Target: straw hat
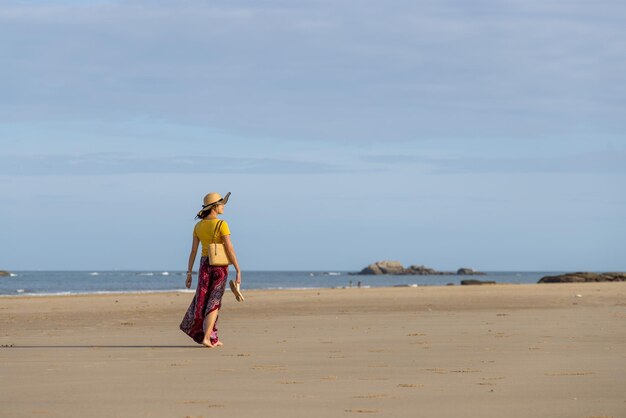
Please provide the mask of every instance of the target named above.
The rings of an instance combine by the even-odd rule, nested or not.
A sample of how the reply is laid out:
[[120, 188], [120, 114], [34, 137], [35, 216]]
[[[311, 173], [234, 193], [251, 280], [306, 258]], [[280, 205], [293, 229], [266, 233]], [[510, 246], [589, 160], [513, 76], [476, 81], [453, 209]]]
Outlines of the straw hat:
[[227, 202], [231, 193], [229, 192], [223, 197], [218, 193], [213, 192], [206, 195], [203, 200], [203, 204], [202, 209], [198, 212], [197, 217], [199, 217], [204, 212], [210, 210], [213, 206], [218, 205], [225, 205]]

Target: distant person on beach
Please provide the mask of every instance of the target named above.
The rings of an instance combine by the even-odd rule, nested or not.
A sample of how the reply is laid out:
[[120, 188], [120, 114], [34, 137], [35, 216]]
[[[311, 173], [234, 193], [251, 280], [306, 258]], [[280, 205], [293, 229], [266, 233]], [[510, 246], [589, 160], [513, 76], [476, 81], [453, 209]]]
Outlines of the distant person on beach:
[[214, 243], [223, 243], [229, 260], [236, 270], [236, 285], [239, 286], [241, 282], [241, 272], [231, 240], [229, 227], [226, 221], [218, 219], [218, 215], [224, 214], [224, 208], [230, 196], [230, 192], [223, 197], [217, 193], [209, 193], [204, 198], [202, 209], [198, 212], [197, 217], [201, 219], [194, 227], [192, 245], [186, 275], [186, 287], [191, 288], [193, 268], [199, 244], [202, 243], [202, 253], [195, 296], [180, 325], [180, 329], [198, 343], [210, 348], [223, 345], [218, 338], [217, 328], [218, 312], [221, 307], [221, 301], [224, 293], [228, 275], [228, 266], [212, 266], [209, 262], [208, 252], [209, 244]]

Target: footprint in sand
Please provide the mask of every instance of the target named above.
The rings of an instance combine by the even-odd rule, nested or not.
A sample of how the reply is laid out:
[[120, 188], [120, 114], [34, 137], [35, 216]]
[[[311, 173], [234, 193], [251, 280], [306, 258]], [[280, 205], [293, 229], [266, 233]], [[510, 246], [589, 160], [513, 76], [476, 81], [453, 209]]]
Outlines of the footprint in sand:
[[481, 380], [486, 381], [496, 381], [505, 379], [505, 377], [499, 376], [497, 377], [485, 377], [481, 378]]
[[417, 388], [424, 387], [424, 385], [422, 384], [415, 384], [402, 383], [397, 385], [397, 386], [403, 388]]
[[289, 385], [303, 384], [305, 382], [299, 381], [279, 381], [278, 384]]
[[434, 372], [440, 374], [447, 374], [448, 372], [448, 370], [443, 368], [430, 368], [428, 369], [424, 369], [425, 371]]
[[201, 400], [183, 400], [185, 401], [180, 401], [177, 403], [182, 404], [207, 404], [206, 406], [209, 408], [218, 408], [226, 406], [223, 404], [213, 404], [209, 402], [211, 401]]
[[550, 373], [546, 373], [547, 376], [575, 376], [594, 375], [595, 373], [596, 372], [585, 371], [582, 371], [578, 372], [564, 372]]
[[287, 369], [288, 368], [282, 365], [268, 364], [266, 365], [256, 365], [251, 368], [252, 370], [271, 371], [286, 371]]
[[380, 410], [372, 409], [346, 409], [345, 412], [350, 413], [378, 413], [379, 411]]
[[380, 393], [372, 393], [374, 394], [359, 395], [353, 396], [353, 398], [360, 399], [373, 399], [386, 398], [390, 396], [388, 394]]

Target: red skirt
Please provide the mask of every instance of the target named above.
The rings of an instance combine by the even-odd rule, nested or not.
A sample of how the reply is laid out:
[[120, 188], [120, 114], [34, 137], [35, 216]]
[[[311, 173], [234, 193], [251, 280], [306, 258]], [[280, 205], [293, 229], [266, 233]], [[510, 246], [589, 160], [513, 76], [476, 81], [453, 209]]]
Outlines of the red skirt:
[[[205, 318], [211, 312], [217, 309], [221, 308], [221, 301], [224, 293], [228, 275], [228, 266], [210, 266], [208, 257], [201, 257], [196, 293], [180, 325], [180, 329], [188, 335], [196, 342], [201, 344], [205, 335], [203, 328]], [[217, 317], [215, 323], [210, 335], [210, 340], [213, 345], [218, 341], [217, 326]]]

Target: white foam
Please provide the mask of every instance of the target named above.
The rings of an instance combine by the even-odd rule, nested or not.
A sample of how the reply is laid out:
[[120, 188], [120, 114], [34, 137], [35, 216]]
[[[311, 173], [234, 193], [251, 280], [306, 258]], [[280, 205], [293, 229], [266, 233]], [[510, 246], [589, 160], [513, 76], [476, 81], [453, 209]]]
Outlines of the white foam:
[[90, 273], [89, 274], [89, 275], [93, 276], [97, 276], [100, 274], [97, 272], [92, 272]]
[[12, 277], [17, 277], [18, 275], [19, 274], [12, 273], [11, 272], [9, 276]]
[[161, 273], [161, 275], [166, 276], [170, 275], [170, 273], [166, 271], [165, 271]]
[[[279, 287], [256, 288], [252, 289], [241, 289], [245, 291], [262, 290], [321, 290], [328, 289], [330, 288], [318, 287], [283, 287], [277, 286]], [[333, 289], [335, 288], [331, 288], [329, 289]]]
[[[18, 289], [19, 296], [27, 297], [35, 297], [58, 296], [105, 295], [138, 294], [169, 293], [195, 293], [195, 289], [178, 289], [156, 290], [140, 290], [118, 291], [101, 291], [79, 292], [64, 291], [62, 292], [34, 293], [27, 293], [22, 289]], [[5, 297], [13, 297], [16, 295], [8, 295], [0, 295], [0, 298]]]

